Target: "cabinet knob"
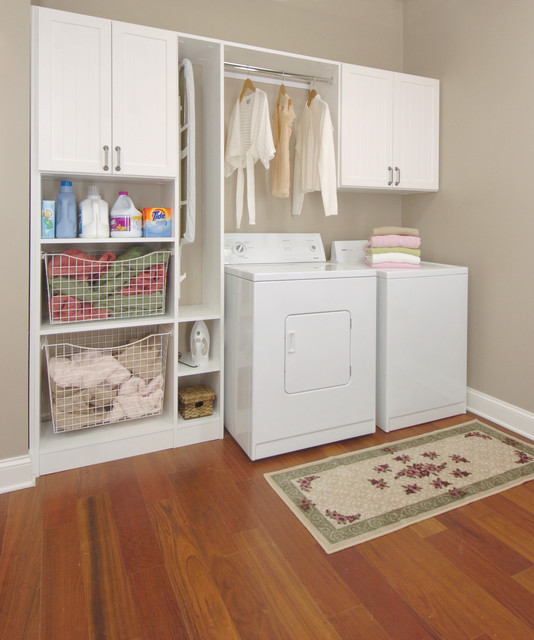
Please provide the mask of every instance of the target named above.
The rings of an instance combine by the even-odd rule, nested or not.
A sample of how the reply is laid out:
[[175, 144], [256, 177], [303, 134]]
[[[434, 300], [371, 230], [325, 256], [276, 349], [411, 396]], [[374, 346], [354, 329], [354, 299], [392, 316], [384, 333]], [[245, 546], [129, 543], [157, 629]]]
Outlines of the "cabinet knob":
[[109, 148], [108, 144], [103, 146], [104, 156], [104, 164], [102, 168], [105, 171], [109, 171]]
[[395, 186], [398, 186], [400, 182], [400, 171], [399, 167], [395, 167], [395, 168], [396, 175]]
[[393, 168], [390, 166], [388, 166], [389, 179], [387, 184], [389, 185], [387, 186], [391, 186], [393, 182]]
[[117, 161], [117, 165], [115, 167], [115, 171], [121, 171], [120, 160], [120, 156], [121, 148], [120, 146], [116, 146], [115, 149]]

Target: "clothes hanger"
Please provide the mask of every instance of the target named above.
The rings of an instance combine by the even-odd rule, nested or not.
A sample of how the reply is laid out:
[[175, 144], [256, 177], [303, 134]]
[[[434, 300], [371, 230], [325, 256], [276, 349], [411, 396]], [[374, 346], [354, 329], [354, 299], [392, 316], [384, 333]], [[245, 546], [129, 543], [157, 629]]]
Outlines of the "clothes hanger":
[[246, 78], [243, 85], [242, 91], [239, 98], [240, 103], [243, 99], [245, 95], [246, 91], [250, 89], [253, 93], [257, 90], [256, 89], [250, 78]]
[[281, 106], [280, 105], [280, 101], [283, 96], [287, 94], [286, 93], [285, 85], [282, 83], [280, 86], [279, 93], [277, 101], [277, 107]]
[[310, 86], [310, 91], [307, 102], [307, 105], [309, 108], [314, 98], [318, 95], [316, 90], [315, 89], [315, 78], [313, 78], [313, 80]]

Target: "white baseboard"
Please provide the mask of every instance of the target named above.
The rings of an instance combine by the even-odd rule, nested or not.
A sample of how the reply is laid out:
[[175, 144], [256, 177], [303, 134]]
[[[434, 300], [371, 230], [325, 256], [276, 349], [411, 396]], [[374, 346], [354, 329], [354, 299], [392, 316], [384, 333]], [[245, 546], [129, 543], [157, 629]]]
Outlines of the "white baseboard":
[[1, 460], [0, 461], [0, 494], [34, 486], [35, 484], [35, 478], [33, 474], [31, 459], [29, 455]]
[[534, 440], [534, 413], [528, 412], [520, 408], [475, 390], [467, 388], [467, 410], [481, 417], [485, 418], [514, 432], [527, 438]]

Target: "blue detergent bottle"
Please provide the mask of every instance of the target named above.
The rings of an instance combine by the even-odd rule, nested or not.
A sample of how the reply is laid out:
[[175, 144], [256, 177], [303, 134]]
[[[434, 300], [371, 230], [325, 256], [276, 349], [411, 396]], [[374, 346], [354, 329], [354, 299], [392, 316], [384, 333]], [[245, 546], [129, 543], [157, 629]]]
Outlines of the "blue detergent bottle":
[[72, 183], [69, 179], [61, 181], [60, 190], [57, 197], [56, 208], [56, 227], [55, 234], [56, 238], [75, 238], [77, 233], [77, 217], [75, 196], [72, 190]]

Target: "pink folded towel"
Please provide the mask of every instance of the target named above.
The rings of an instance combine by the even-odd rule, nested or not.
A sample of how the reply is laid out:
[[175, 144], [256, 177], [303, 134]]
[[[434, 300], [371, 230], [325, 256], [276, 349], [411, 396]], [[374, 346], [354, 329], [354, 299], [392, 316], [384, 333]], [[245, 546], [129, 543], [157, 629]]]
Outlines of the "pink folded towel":
[[364, 258], [365, 263], [375, 269], [397, 268], [398, 269], [420, 269], [420, 264], [415, 264], [399, 262], [385, 262], [377, 264], [373, 264], [366, 258]]
[[369, 243], [371, 248], [380, 247], [396, 247], [396, 246], [415, 249], [420, 247], [421, 243], [421, 238], [417, 236], [391, 234], [389, 235], [375, 235], [371, 237]]

